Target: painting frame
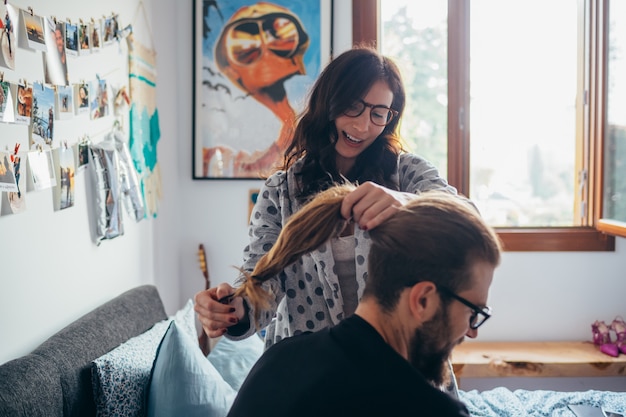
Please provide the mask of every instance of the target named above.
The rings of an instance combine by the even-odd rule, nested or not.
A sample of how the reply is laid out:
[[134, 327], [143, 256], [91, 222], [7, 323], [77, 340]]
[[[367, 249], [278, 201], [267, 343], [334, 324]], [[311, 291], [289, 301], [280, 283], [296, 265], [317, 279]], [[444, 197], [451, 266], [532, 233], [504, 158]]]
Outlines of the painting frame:
[[242, 0], [193, 0], [192, 151], [192, 180], [246, 180], [264, 178], [282, 161], [282, 154], [291, 136], [295, 119], [303, 109], [310, 88], [321, 71], [332, 57], [332, 20], [333, 0], [276, 0], [269, 2]]

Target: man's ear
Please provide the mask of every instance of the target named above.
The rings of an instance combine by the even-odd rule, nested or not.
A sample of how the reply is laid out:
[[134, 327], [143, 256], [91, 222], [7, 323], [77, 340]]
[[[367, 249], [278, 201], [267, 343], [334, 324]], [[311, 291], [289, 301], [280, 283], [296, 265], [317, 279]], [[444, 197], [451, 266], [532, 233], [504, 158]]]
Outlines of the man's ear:
[[410, 311], [414, 319], [421, 323], [430, 320], [438, 310], [440, 301], [438, 294], [436, 285], [432, 282], [428, 281], [422, 281], [411, 287], [409, 294], [409, 301]]

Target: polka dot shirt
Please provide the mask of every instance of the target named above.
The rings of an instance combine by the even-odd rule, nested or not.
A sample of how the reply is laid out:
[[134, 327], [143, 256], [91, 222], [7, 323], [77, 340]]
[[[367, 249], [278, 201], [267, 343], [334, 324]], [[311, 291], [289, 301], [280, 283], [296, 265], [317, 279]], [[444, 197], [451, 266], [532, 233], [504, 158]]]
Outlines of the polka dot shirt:
[[[332, 253], [331, 242], [326, 243], [287, 267], [277, 276], [265, 282], [264, 286], [274, 295], [269, 309], [260, 313], [260, 326], [266, 328], [266, 348], [287, 337], [310, 331], [316, 331], [338, 323], [344, 318], [343, 299]], [[250, 243], [244, 250], [244, 269], [251, 271], [256, 263], [274, 244], [283, 226], [292, 214], [302, 208], [297, 199], [296, 174], [301, 168], [301, 160], [286, 171], [279, 171], [269, 177], [260, 190], [252, 215], [249, 229]], [[456, 194], [456, 190], [440, 177], [436, 168], [427, 161], [415, 155], [406, 153], [399, 156], [397, 173], [394, 178], [401, 191], [415, 193], [437, 189]], [[369, 234], [355, 226], [355, 250], [354, 257], [357, 285], [357, 299], [362, 296], [367, 276], [366, 260], [370, 245]], [[228, 335], [232, 339], [243, 339], [254, 333], [256, 329], [252, 326], [247, 332], [238, 336]], [[254, 323], [254, 311], [250, 309], [250, 323]]]

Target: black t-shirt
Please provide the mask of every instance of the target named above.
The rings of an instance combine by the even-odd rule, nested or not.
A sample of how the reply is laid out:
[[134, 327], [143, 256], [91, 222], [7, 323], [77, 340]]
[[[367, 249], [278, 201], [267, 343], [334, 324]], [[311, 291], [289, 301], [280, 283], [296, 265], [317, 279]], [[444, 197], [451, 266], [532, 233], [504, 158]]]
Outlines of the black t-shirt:
[[266, 351], [252, 369], [240, 390], [227, 417], [336, 416], [377, 416], [430, 416], [435, 417], [470, 416], [462, 403], [432, 386], [410, 364], [388, 345], [374, 328], [357, 315], [353, 315], [332, 328], [288, 338], [274, 345]]

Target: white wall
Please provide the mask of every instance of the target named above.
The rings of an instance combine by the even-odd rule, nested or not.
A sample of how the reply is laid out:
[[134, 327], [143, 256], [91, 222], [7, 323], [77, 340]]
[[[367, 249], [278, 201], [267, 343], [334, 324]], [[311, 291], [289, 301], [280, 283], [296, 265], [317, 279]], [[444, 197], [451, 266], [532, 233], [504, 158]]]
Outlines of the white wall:
[[[192, 180], [192, 63], [192, 5], [171, 0], [144, 0], [152, 19], [153, 38], [158, 54], [158, 104], [161, 127], [159, 154], [163, 183], [163, 197], [157, 218], [134, 224], [128, 221], [125, 235], [96, 247], [90, 241], [87, 212], [84, 201], [85, 189], [84, 178], [77, 177], [76, 207], [60, 212], [52, 212], [50, 192], [27, 193], [28, 213], [0, 218], [0, 256], [2, 268], [0, 275], [0, 363], [26, 353], [47, 337], [80, 315], [125, 290], [143, 283], [156, 282], [170, 314], [205, 285], [197, 263], [197, 245], [205, 244], [213, 284], [232, 281], [237, 275], [231, 265], [240, 265], [243, 246], [247, 244], [248, 189], [260, 187], [260, 181]], [[502, 265], [497, 271], [490, 298], [495, 315], [478, 335], [481, 340], [590, 340], [590, 325], [595, 319], [610, 320], [620, 314], [626, 316], [624, 297], [626, 293], [626, 239], [618, 239], [616, 251], [609, 253], [505, 253]], [[71, 0], [56, 3], [34, 0], [28, 3], [14, 2], [21, 7], [33, 6], [37, 13], [74, 18], [98, 16], [119, 10], [122, 22], [129, 22], [135, 14], [137, 1], [111, 0], [105, 4]], [[336, 2], [335, 29], [335, 54], [350, 45], [350, 2]], [[547, 389], [616, 388], [626, 389], [624, 378], [602, 379], [555, 381]], [[56, 124], [60, 130], [66, 128], [71, 139], [81, 130], [102, 131], [110, 121], [95, 125], [85, 119], [80, 126]], [[0, 125], [0, 147], [11, 143], [6, 137], [7, 126]], [[87, 72], [102, 71], [98, 63], [89, 63]], [[104, 64], [113, 66], [117, 56]], [[18, 77], [5, 71], [5, 78]]]
[[[75, 178], [75, 206], [55, 213], [53, 207], [51, 190], [26, 192], [27, 212], [0, 217], [0, 363], [29, 352], [49, 336], [79, 316], [126, 290], [141, 284], [155, 282], [154, 227], [157, 221], [147, 220], [138, 223], [125, 219], [125, 235], [103, 243], [98, 247], [93, 243], [90, 226], [94, 220], [87, 207], [87, 172], [78, 172]], [[40, 0], [25, 1], [17, 0], [10, 3], [24, 9], [32, 6], [34, 13], [42, 16], [55, 15], [59, 20], [84, 21], [117, 12], [121, 26], [130, 23], [137, 9], [138, 0], [112, 0], [105, 2], [87, 2], [79, 0], [66, 0], [59, 2]], [[128, 59], [126, 42], [109, 46], [89, 56], [69, 57], [68, 66], [71, 83], [95, 80], [97, 73], [111, 85], [125, 85], [128, 80]], [[96, 143], [113, 125], [113, 116], [93, 121], [85, 114], [69, 120], [55, 121], [55, 141], [67, 140], [70, 145], [76, 143], [83, 134], [89, 134]], [[4, 79], [14, 82], [24, 78], [30, 83], [43, 80], [42, 53], [19, 49], [17, 53], [15, 71], [4, 69]], [[28, 149], [28, 127], [0, 123], [0, 149], [12, 149], [16, 141], [21, 142], [21, 152]], [[172, 284], [174, 304], [178, 303], [178, 283]], [[146, 39], [146, 32], [138, 27], [135, 35], [140, 39]], [[165, 130], [174, 123], [165, 121]], [[26, 164], [22, 164], [22, 174], [26, 173]]]

